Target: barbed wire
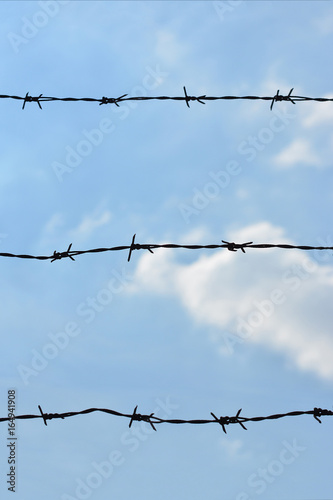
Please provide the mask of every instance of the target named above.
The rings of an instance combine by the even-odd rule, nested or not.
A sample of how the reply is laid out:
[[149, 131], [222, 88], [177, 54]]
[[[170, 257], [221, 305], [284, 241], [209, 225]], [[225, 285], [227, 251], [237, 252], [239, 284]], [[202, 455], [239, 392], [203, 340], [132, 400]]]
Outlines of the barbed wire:
[[11, 99], [23, 101], [22, 110], [28, 102], [36, 102], [40, 109], [42, 109], [41, 103], [46, 102], [58, 101], [69, 102], [77, 102], [81, 101], [99, 103], [99, 105], [110, 104], [114, 104], [119, 107], [119, 103], [130, 101], [166, 100], [181, 101], [186, 102], [187, 107], [190, 107], [190, 102], [195, 101], [206, 105], [206, 101], [229, 100], [262, 100], [271, 102], [270, 109], [272, 109], [275, 102], [286, 101], [296, 104], [296, 102], [306, 101], [327, 102], [332, 102], [333, 98], [323, 97], [312, 97], [292, 95], [294, 88], [291, 89], [287, 95], [280, 94], [278, 89], [274, 96], [254, 96], [250, 95], [242, 96], [233, 96], [229, 95], [221, 96], [206, 96], [208, 95], [193, 96], [188, 94], [185, 85], [183, 88], [184, 96], [131, 96], [124, 94], [118, 97], [104, 97], [100, 98], [82, 97], [52, 97], [41, 94], [37, 96], [31, 96], [28, 91], [25, 96], [8, 95], [6, 94], [0, 95], [0, 99]]
[[75, 411], [60, 413], [44, 413], [40, 405], [37, 405], [41, 414], [33, 415], [29, 414], [12, 417], [4, 417], [0, 418], [0, 422], [22, 419], [37, 419], [42, 418], [46, 426], [48, 420], [57, 419], [63, 419], [75, 416], [88, 414], [96, 412], [100, 412], [130, 419], [129, 426], [130, 428], [134, 421], [142, 421], [148, 423], [156, 431], [155, 425], [164, 423], [173, 424], [195, 424], [199, 425], [212, 423], [221, 425], [223, 431], [227, 434], [226, 426], [230, 424], [239, 424], [244, 430], [248, 430], [243, 423], [252, 422], [258, 422], [266, 420], [275, 420], [286, 417], [292, 416], [311, 415], [321, 424], [320, 416], [333, 416], [333, 411], [316, 407], [312, 410], [304, 411], [293, 411], [265, 416], [249, 417], [244, 417], [240, 415], [242, 409], [239, 409], [235, 416], [223, 416], [217, 417], [212, 411], [210, 413], [214, 419], [165, 419], [158, 417], [153, 413], [147, 414], [143, 414], [137, 413], [138, 404], [132, 413], [122, 413], [116, 410], [101, 408], [91, 408], [80, 411]]
[[153, 250], [161, 248], [170, 249], [187, 249], [191, 250], [206, 249], [218, 249], [225, 248], [233, 252], [240, 250], [245, 253], [245, 249], [268, 249], [275, 248], [284, 249], [317, 250], [333, 250], [333, 246], [315, 246], [303, 245], [281, 244], [272, 244], [264, 243], [256, 244], [251, 241], [244, 243], [237, 243], [221, 240], [222, 244], [199, 245], [195, 244], [191, 245], [186, 245], [170, 243], [162, 244], [154, 244], [150, 243], [140, 244], [135, 242], [136, 233], [134, 234], [132, 240], [131, 245], [127, 245], [104, 248], [97, 248], [86, 250], [71, 250], [72, 246], [72, 242], [69, 246], [67, 250], [62, 252], [54, 251], [52, 255], [45, 256], [41, 255], [38, 256], [26, 254], [16, 254], [5, 252], [0, 252], [0, 257], [6, 257], [26, 259], [49, 260], [52, 262], [65, 258], [69, 258], [74, 261], [74, 256], [92, 253], [100, 253], [114, 251], [128, 250], [128, 262], [130, 261], [133, 250], [147, 250], [151, 253], [154, 253]]

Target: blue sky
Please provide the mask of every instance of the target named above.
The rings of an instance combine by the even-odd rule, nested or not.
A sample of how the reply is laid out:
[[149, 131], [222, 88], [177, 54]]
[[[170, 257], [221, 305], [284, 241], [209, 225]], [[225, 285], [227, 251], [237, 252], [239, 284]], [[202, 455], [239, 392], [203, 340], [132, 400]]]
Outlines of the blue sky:
[[[319, 407], [332, 409], [333, 369], [332, 307], [333, 275], [332, 253], [270, 250], [240, 252], [162, 250], [134, 252], [128, 264], [126, 251], [84, 256], [55, 263], [2, 258], [0, 295], [2, 323], [1, 376], [1, 416], [7, 415], [7, 391], [15, 387], [17, 414], [38, 413], [38, 404], [49, 414], [102, 406], [130, 414], [137, 404], [139, 413], [155, 413], [162, 418], [210, 418], [210, 414], [233, 415], [241, 408], [246, 417]], [[332, 103], [276, 103], [272, 112], [265, 101], [223, 101], [200, 103], [153, 101], [101, 106], [91, 103], [45, 102], [41, 111], [35, 103], [27, 103], [23, 112], [19, 101], [1, 100], [2, 139], [0, 189], [0, 251], [44, 255], [66, 250], [71, 242], [73, 250], [130, 244], [134, 232], [138, 242], [206, 244], [228, 240], [333, 246], [333, 235], [329, 216], [332, 208]], [[277, 91], [317, 97], [333, 95], [330, 58], [333, 38], [333, 6], [331, 1], [109, 2], [2, 2], [0, 6], [1, 94], [91, 97], [130, 95], [182, 95], [184, 84], [191, 95], [274, 95]], [[141, 421], [130, 428], [126, 419], [96, 413], [64, 420], [51, 420], [46, 427], [41, 420], [17, 421], [17, 499], [49, 498], [53, 500], [131, 498], [238, 500], [311, 500], [332, 498], [331, 459], [332, 442], [331, 419], [325, 416], [321, 426], [311, 417], [286, 418], [275, 422], [249, 423], [247, 431], [230, 425], [226, 436], [218, 426], [159, 426], [156, 433]], [[8, 472], [7, 423], [0, 425], [1, 498], [11, 498], [4, 478]]]

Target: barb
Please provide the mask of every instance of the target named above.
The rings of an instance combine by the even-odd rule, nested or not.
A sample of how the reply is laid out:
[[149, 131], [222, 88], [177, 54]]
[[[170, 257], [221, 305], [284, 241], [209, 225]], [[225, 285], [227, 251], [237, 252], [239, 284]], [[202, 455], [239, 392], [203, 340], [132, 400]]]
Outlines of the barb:
[[188, 96], [185, 85], [183, 86], [184, 96], [131, 96], [124, 94], [119, 97], [108, 97], [96, 98], [84, 97], [80, 98], [76, 97], [54, 97], [41, 95], [32, 97], [27, 92], [25, 96], [7, 95], [8, 94], [0, 95], [0, 99], [11, 99], [23, 101], [22, 110], [27, 102], [36, 102], [41, 110], [41, 102], [63, 101], [64, 102], [90, 102], [99, 103], [99, 105], [108, 104], [114, 104], [118, 107], [120, 102], [131, 101], [166, 100], [185, 101], [187, 106], [190, 107], [189, 102], [193, 100], [205, 105], [205, 101], [230, 100], [262, 100], [271, 102], [270, 108], [272, 111], [274, 103], [281, 101], [287, 101], [293, 103], [305, 101], [328, 102], [332, 102], [333, 98], [323, 97], [311, 97], [295, 95], [291, 96], [294, 89], [293, 87], [287, 95], [280, 94], [279, 89], [274, 96], [252, 96], [254, 95], [238, 96], [227, 95], [221, 96], [209, 96], [205, 95], [197, 96]]
[[150, 253], [155, 253], [151, 250], [150, 245], [142, 245], [135, 243], [135, 240], [136, 234], [134, 234], [132, 240], [131, 245], [129, 248], [128, 262], [130, 261], [131, 255], [133, 250], [139, 250], [143, 248], [147, 249]]
[[225, 433], [227, 433], [225, 427], [226, 425], [234, 423], [239, 423], [244, 430], [248, 430], [247, 429], [242, 422], [247, 420], [245, 419], [247, 418], [239, 417], [241, 410], [243, 409], [239, 409], [236, 415], [237, 416], [231, 417], [227, 417], [229, 416], [217, 418], [214, 413], [211, 412], [211, 414], [217, 422], [221, 425], [224, 432]]
[[69, 257], [71, 260], [75, 261], [71, 254], [71, 249], [72, 243], [71, 243], [68, 248], [67, 251], [63, 252], [60, 252], [54, 251], [54, 254], [53, 252], [51, 263], [55, 261], [55, 260], [59, 260], [63, 258]]
[[47, 426], [47, 418], [44, 414], [42, 410], [40, 405], [38, 405], [38, 407], [39, 409], [44, 422], [45, 426]]
[[49, 260], [52, 262], [65, 258], [69, 258], [75, 262], [74, 256], [93, 253], [99, 253], [126, 250], [129, 252], [127, 261], [130, 262], [133, 250], [147, 250], [153, 254], [153, 249], [157, 249], [161, 248], [168, 249], [186, 249], [190, 250], [209, 249], [226, 249], [233, 252], [240, 250], [245, 253], [245, 249], [269, 249], [273, 248], [286, 249], [296, 249], [308, 251], [313, 250], [333, 250], [333, 246], [315, 246], [303, 245], [281, 244], [270, 244], [264, 243], [256, 244], [251, 241], [244, 243], [238, 243], [221, 240], [223, 244], [193, 245], [186, 245], [170, 243], [162, 244], [155, 244], [147, 243], [143, 244], [135, 243], [136, 234], [133, 234], [131, 245], [89, 249], [90, 250], [71, 250], [72, 242], [66, 251], [62, 252], [53, 251], [53, 254], [47, 256], [43, 255], [38, 256], [26, 254], [16, 254], [5, 252], [0, 252], [0, 257], [6, 257], [26, 259]]
[[[40, 414], [34, 415], [28, 414], [15, 416], [15, 420], [20, 420], [42, 418], [45, 425], [47, 426], [47, 420], [58, 419], [63, 419], [75, 416], [88, 414], [96, 412], [101, 412], [116, 416], [130, 419], [129, 426], [130, 428], [134, 421], [142, 421], [147, 423], [156, 431], [155, 425], [164, 423], [173, 424], [198, 424], [196, 425], [215, 423], [221, 425], [223, 432], [226, 433], [226, 426], [232, 424], [239, 424], [244, 430], [248, 430], [243, 423], [247, 422], [258, 422], [266, 420], [275, 420], [291, 416], [311, 415], [320, 423], [319, 416], [333, 416], [333, 411], [316, 407], [312, 410], [304, 411], [295, 411], [264, 416], [252, 417], [241, 417], [240, 413], [243, 409], [239, 409], [235, 416], [222, 416], [219, 418], [211, 411], [212, 419], [165, 419], [155, 416], [154, 413], [146, 414], [137, 413], [138, 404], [132, 413], [122, 413], [116, 410], [101, 408], [91, 408], [79, 411], [60, 413], [44, 413], [38, 404]], [[13, 417], [2, 417], [0, 422], [10, 421]]]
[[289, 92], [287, 96], [283, 96], [279, 94], [279, 90], [277, 90], [277, 92], [275, 96], [273, 97], [272, 102], [270, 108], [271, 111], [275, 102], [284, 100], [292, 102], [294, 104], [296, 104], [294, 100], [292, 99], [291, 98], [291, 94], [294, 89], [293, 87]]
[[131, 427], [134, 420], [139, 421], [143, 421], [148, 422], [155, 431], [156, 431], [156, 429], [151, 420], [153, 418], [154, 414], [154, 413], [149, 414], [151, 415], [143, 415], [136, 413], [138, 406], [139, 405], [137, 405], [134, 410], [129, 424], [129, 428]]
[[27, 92], [24, 98], [23, 97], [24, 101], [22, 107], [22, 109], [24, 109], [27, 102], [37, 102], [38, 105], [41, 110], [42, 108], [42, 107], [40, 103], [40, 99], [42, 98], [42, 94], [41, 94], [37, 97], [35, 97], [29, 96], [29, 92]]
[[183, 88], [185, 96], [186, 105], [190, 108], [189, 101], [197, 101], [201, 103], [202, 104], [207, 104], [202, 100], [206, 98], [206, 96], [204, 95], [198, 97], [192, 96], [188, 96], [185, 85]]
[[222, 240], [222, 242], [226, 244], [228, 250], [231, 251], [235, 252], [239, 249], [241, 249], [243, 253], [246, 253], [244, 249], [244, 247], [248, 247], [248, 246], [253, 244], [253, 242], [249, 242], [241, 244], [236, 244], [233, 242], [229, 242]]
[[129, 94], [123, 94], [123, 95], [117, 98], [112, 98], [102, 97], [101, 101], [99, 104], [99, 105], [112, 103], [119, 107], [118, 102], [120, 102]]

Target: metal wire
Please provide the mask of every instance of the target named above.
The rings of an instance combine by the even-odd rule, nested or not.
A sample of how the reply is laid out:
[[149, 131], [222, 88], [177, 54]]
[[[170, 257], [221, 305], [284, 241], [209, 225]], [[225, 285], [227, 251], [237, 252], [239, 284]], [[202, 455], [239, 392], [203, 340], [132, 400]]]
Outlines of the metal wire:
[[315, 246], [303, 245], [281, 244], [270, 244], [264, 243], [256, 244], [251, 241], [244, 243], [237, 243], [221, 240], [223, 244], [195, 245], [186, 245], [170, 243], [162, 244], [149, 243], [141, 244], [135, 242], [136, 235], [134, 233], [132, 240], [131, 245], [126, 245], [111, 247], [88, 249], [90, 250], [72, 250], [72, 242], [69, 246], [67, 250], [62, 252], [54, 251], [53, 254], [47, 256], [43, 255], [38, 256], [26, 254], [16, 254], [5, 252], [0, 252], [0, 257], [7, 257], [25, 259], [48, 260], [52, 262], [65, 258], [69, 258], [74, 261], [74, 256], [92, 253], [101, 253], [105, 252], [126, 250], [129, 251], [127, 260], [130, 261], [133, 250], [147, 250], [151, 253], [154, 253], [153, 250], [161, 248], [176, 249], [187, 249], [191, 250], [206, 249], [219, 249], [224, 248], [234, 252], [241, 250], [244, 254], [246, 249], [268, 249], [275, 248], [284, 249], [317, 250], [333, 250], [333, 246]]
[[25, 109], [26, 103], [32, 102], [36, 102], [41, 110], [42, 108], [41, 103], [46, 102], [58, 101], [69, 102], [90, 102], [99, 103], [99, 105], [110, 104], [114, 104], [118, 107], [121, 102], [132, 101], [164, 100], [184, 101], [189, 108], [189, 103], [195, 101], [206, 105], [206, 101], [229, 100], [262, 100], [271, 102], [270, 109], [272, 109], [275, 102], [286, 101], [293, 103], [305, 101], [328, 102], [332, 102], [333, 98], [323, 97], [312, 97], [292, 95], [294, 88], [291, 89], [287, 95], [280, 94], [278, 89], [274, 96], [252, 96], [254, 95], [238, 96], [227, 95], [221, 96], [212, 96], [202, 95], [198, 96], [188, 95], [185, 85], [183, 88], [184, 96], [128, 96], [128, 94], [123, 94], [118, 97], [104, 97], [100, 98], [82, 97], [58, 97], [44, 96], [42, 93], [37, 96], [30, 96], [28, 91], [25, 96], [8, 95], [6, 94], [0, 95], [0, 99], [11, 99], [23, 101], [22, 109]]
[[44, 413], [40, 405], [37, 405], [41, 414], [33, 415], [29, 414], [12, 417], [6, 417], [0, 418], [0, 422], [22, 419], [21, 420], [42, 418], [46, 426], [48, 420], [57, 419], [63, 419], [75, 416], [88, 414], [96, 412], [100, 412], [130, 419], [129, 428], [134, 421], [143, 421], [147, 423], [156, 431], [155, 425], [164, 423], [173, 424], [193, 424], [197, 425], [206, 424], [217, 424], [221, 425], [223, 431], [227, 434], [226, 426], [230, 424], [239, 424], [244, 430], [248, 430], [243, 423], [250, 422], [258, 422], [266, 420], [275, 420], [291, 416], [312, 415], [321, 424], [320, 416], [333, 416], [333, 411], [325, 409], [316, 408], [306, 411], [293, 411], [265, 416], [249, 417], [244, 417], [240, 415], [242, 409], [239, 409], [235, 415], [230, 417], [226, 416], [217, 417], [213, 412], [210, 412], [214, 419], [165, 419], [155, 416], [154, 413], [146, 414], [137, 413], [138, 404], [132, 413], [124, 413], [110, 409], [100, 408], [91, 408], [80, 411], [74, 411], [62, 413]]

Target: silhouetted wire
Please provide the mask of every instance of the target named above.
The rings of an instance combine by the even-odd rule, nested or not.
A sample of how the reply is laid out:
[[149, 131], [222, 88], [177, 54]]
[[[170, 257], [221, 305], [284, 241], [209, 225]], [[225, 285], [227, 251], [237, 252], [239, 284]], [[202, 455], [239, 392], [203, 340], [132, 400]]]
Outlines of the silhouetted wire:
[[[293, 411], [265, 416], [249, 417], [244, 417], [240, 415], [242, 409], [239, 409], [235, 415], [230, 417], [226, 416], [217, 417], [213, 412], [210, 412], [214, 419], [165, 419], [158, 417], [153, 413], [147, 414], [143, 414], [137, 413], [138, 404], [132, 413], [122, 413], [111, 409], [99, 408], [91, 408], [80, 411], [76, 411], [61, 413], [44, 413], [40, 405], [38, 405], [40, 414], [34, 415], [28, 414], [15, 416], [14, 420], [23, 419], [35, 419], [42, 418], [46, 426], [48, 420], [57, 419], [63, 419], [75, 416], [89, 414], [95, 412], [100, 412], [130, 419], [129, 428], [134, 421], [143, 421], [149, 424], [156, 431], [155, 425], [164, 423], [173, 424], [198, 424], [196, 425], [216, 423], [220, 425], [226, 434], [226, 426], [230, 424], [239, 424], [244, 430], [248, 430], [243, 423], [252, 422], [258, 422], [266, 420], [275, 420], [286, 417], [292, 416], [311, 415], [321, 424], [320, 416], [333, 416], [333, 411], [316, 407], [312, 410], [304, 411]], [[13, 417], [2, 417], [0, 422], [13, 420]]]
[[274, 103], [280, 101], [287, 101], [293, 103], [304, 101], [332, 102], [333, 98], [323, 97], [312, 97], [292, 95], [294, 88], [291, 89], [287, 95], [280, 94], [278, 89], [274, 96], [254, 96], [250, 95], [244, 96], [233, 96], [229, 95], [221, 96], [210, 96], [204, 95], [196, 96], [188, 95], [185, 85], [183, 88], [184, 96], [128, 96], [128, 94], [124, 94], [118, 97], [104, 97], [100, 98], [80, 97], [52, 97], [41, 94], [37, 96], [30, 96], [28, 91], [25, 96], [7, 95], [6, 94], [0, 95], [0, 99], [11, 99], [23, 101], [22, 110], [28, 102], [36, 102], [41, 110], [42, 108], [41, 103], [46, 102], [58, 101], [69, 102], [96, 102], [100, 105], [109, 104], [114, 104], [118, 107], [121, 102], [132, 101], [165, 100], [184, 101], [188, 108], [191, 101], [196, 101], [202, 104], [207, 103], [204, 101], [231, 100], [263, 100], [272, 102], [270, 108], [272, 110]]
[[154, 253], [153, 249], [165, 248], [172, 249], [187, 249], [191, 250], [206, 249], [216, 249], [225, 248], [231, 251], [235, 252], [240, 249], [244, 254], [246, 249], [268, 249], [275, 248], [284, 249], [317, 250], [333, 250], [333, 246], [315, 246], [303, 245], [281, 244], [268, 244], [266, 243], [256, 244], [251, 241], [244, 243], [237, 243], [221, 240], [223, 244], [195, 245], [186, 245], [169, 243], [163, 244], [151, 244], [153, 243], [140, 244], [135, 242], [136, 235], [134, 233], [132, 240], [131, 245], [127, 245], [104, 248], [97, 248], [86, 250], [71, 250], [72, 242], [66, 251], [60, 252], [54, 251], [53, 255], [45, 256], [37, 256], [26, 254], [16, 254], [5, 252], [0, 252], [0, 257], [6, 257], [26, 259], [47, 260], [51, 260], [51, 262], [65, 258], [69, 258], [74, 261], [74, 256], [92, 253], [100, 253], [114, 251], [128, 250], [129, 252], [127, 261], [130, 261], [133, 250], [147, 250], [151, 253]]

